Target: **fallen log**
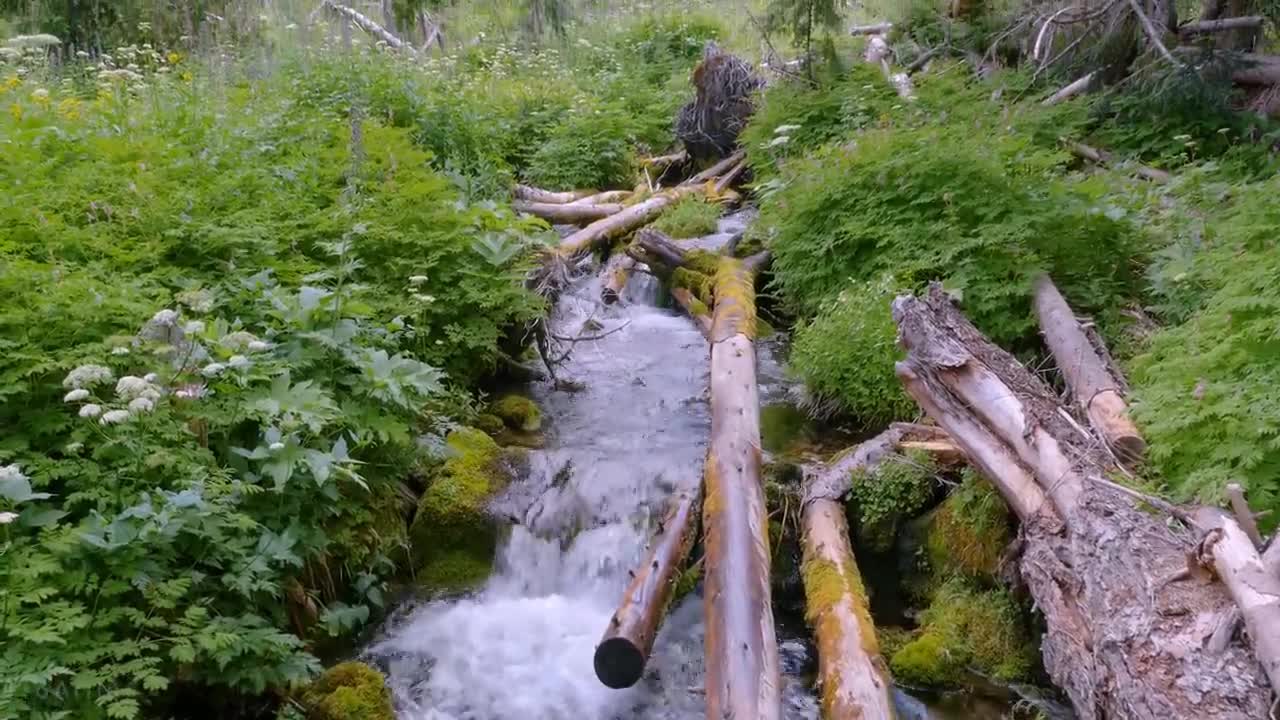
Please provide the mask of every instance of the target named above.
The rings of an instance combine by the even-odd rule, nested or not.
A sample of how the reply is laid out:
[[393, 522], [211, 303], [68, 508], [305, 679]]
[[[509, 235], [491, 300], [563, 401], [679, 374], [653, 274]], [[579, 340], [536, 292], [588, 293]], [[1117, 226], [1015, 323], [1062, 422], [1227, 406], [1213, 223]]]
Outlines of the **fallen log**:
[[569, 204], [578, 205], [591, 205], [617, 203], [621, 203], [629, 199], [634, 193], [629, 190], [614, 190], [597, 193], [574, 201]]
[[700, 506], [700, 490], [683, 493], [678, 497], [660, 525], [643, 563], [636, 571], [594, 654], [594, 666], [597, 676], [605, 686], [616, 689], [631, 687], [640, 679], [652, 648], [653, 643], [672, 598], [673, 590], [696, 539]]
[[596, 195], [594, 191], [580, 190], [576, 191], [558, 192], [549, 191], [526, 185], [516, 184], [513, 194], [515, 199], [525, 201], [541, 203], [565, 204]]
[[712, 321], [707, 307], [686, 288], [675, 287], [670, 291], [673, 298], [685, 311], [695, 325], [707, 340], [711, 341], [711, 333]]
[[745, 158], [745, 151], [738, 150], [691, 177], [682, 184], [684, 186], [690, 186], [702, 183], [717, 177], [725, 173], [731, 169]]
[[[1210, 62], [1220, 62], [1229, 70], [1231, 79], [1235, 84], [1254, 86], [1268, 86], [1280, 84], [1280, 56], [1251, 53], [1225, 53], [1215, 52], [1209, 58]], [[1176, 47], [1174, 53], [1191, 60], [1204, 58], [1206, 53], [1203, 48], [1191, 46]]]
[[655, 262], [662, 266], [664, 272], [669, 272], [684, 265], [687, 259], [687, 253], [668, 236], [661, 232], [650, 228], [643, 228], [635, 234], [632, 245], [647, 262]]
[[1178, 34], [1185, 38], [1203, 34], [1208, 34], [1240, 29], [1260, 29], [1263, 24], [1263, 19], [1260, 15], [1228, 18], [1188, 22], [1178, 28]]
[[872, 35], [868, 41], [865, 57], [867, 62], [879, 65], [885, 78], [895, 90], [902, 99], [910, 101], [915, 99], [915, 93], [913, 84], [908, 73], [894, 73], [888, 60], [890, 50], [882, 35]]
[[1077, 95], [1087, 91], [1091, 87], [1096, 73], [1090, 72], [1082, 77], [1066, 85], [1041, 102], [1042, 106], [1050, 106], [1058, 104]]
[[631, 274], [635, 269], [638, 262], [626, 252], [619, 252], [615, 250], [610, 256], [601, 272], [601, 300], [606, 304], [613, 304], [618, 302]]
[[833, 500], [816, 498], [804, 507], [802, 519], [803, 554], [802, 575], [806, 597], [806, 619], [814, 629], [817, 644], [822, 717], [831, 719], [892, 720], [895, 716], [890, 674], [879, 649], [864, 587], [849, 539], [843, 504]]
[[[1110, 153], [1092, 147], [1078, 142], [1064, 140], [1065, 145], [1071, 153], [1083, 159], [1098, 165], [1110, 166], [1115, 162]], [[1168, 183], [1172, 178], [1171, 173], [1141, 164], [1137, 164], [1133, 170], [1136, 174], [1150, 181], [1160, 184]]]
[[[1047, 476], [1013, 449], [1014, 444], [971, 399], [984, 403], [1003, 402], [1000, 397], [963, 396], [947, 378], [979, 365], [999, 382], [1023, 411], [1021, 428], [1040, 431], [1019, 441], [1039, 448], [1042, 441], [1053, 441], [1073, 476], [1090, 480], [1079, 488], [1067, 531], [1044, 512], [1024, 517], [1018, 570], [1047, 626], [1041, 652], [1050, 678], [1068, 695], [1080, 720], [1164, 720], [1188, 717], [1243, 719], [1265, 717], [1272, 699], [1267, 677], [1249, 650], [1239, 642], [1228, 642], [1221, 654], [1200, 651], [1233, 602], [1222, 585], [1204, 583], [1186, 574], [1189, 543], [1160, 517], [1145, 510], [1130, 492], [1102, 480], [1107, 468], [1106, 460], [1063, 418], [1054, 393], [1011, 356], [980, 335], [936, 284], [924, 298], [899, 297], [893, 310], [908, 356], [897, 369], [913, 396], [933, 400], [936, 407], [924, 409], [957, 440], [984, 473], [1017, 475], [1021, 460], [1045, 495], [1057, 500], [1054, 487], [1060, 478]], [[995, 443], [994, 458], [1003, 455], [1004, 469], [988, 458], [979, 462], [979, 453], [953, 421], [960, 416], [971, 431]], [[1011, 475], [991, 478], [1012, 507], [1028, 506], [1007, 492]]]
[[850, 34], [855, 36], [864, 35], [884, 35], [889, 33], [893, 27], [893, 23], [885, 21], [878, 23], [866, 25], [854, 26], [850, 28]]
[[1280, 694], [1280, 577], [1268, 570], [1249, 537], [1229, 515], [1214, 508], [1201, 508], [1196, 515], [1196, 522], [1209, 532], [1202, 543], [1202, 559], [1210, 559], [1214, 568], [1233, 598], [1248, 631], [1250, 643], [1270, 682], [1273, 690]]
[[724, 194], [747, 168], [747, 163], [745, 158], [734, 165], [731, 169], [727, 171], [714, 183], [713, 190], [714, 196], [718, 197]]
[[682, 186], [664, 191], [640, 203], [627, 207], [620, 212], [596, 221], [563, 239], [559, 248], [560, 255], [572, 257], [589, 252], [597, 246], [621, 237], [653, 220], [669, 206], [682, 197], [702, 190], [694, 186]]
[[332, 0], [322, 0], [317, 10], [326, 9], [349, 20], [367, 33], [386, 43], [389, 47], [406, 52], [411, 55], [417, 55], [417, 50], [411, 45], [405, 42], [370, 18], [350, 7], [336, 3]]
[[1042, 335], [1061, 371], [1073, 396], [1093, 427], [1112, 449], [1123, 463], [1136, 464], [1145, 455], [1146, 443], [1129, 416], [1121, 385], [1113, 376], [1081, 327], [1070, 307], [1050, 278], [1043, 274], [1035, 279], [1033, 287], [1034, 305]]
[[523, 213], [533, 215], [553, 223], [562, 224], [581, 224], [599, 220], [621, 212], [625, 207], [619, 204], [607, 203], [590, 204], [577, 202], [569, 203], [548, 203], [524, 201], [513, 201], [513, 209]]
[[682, 164], [689, 159], [687, 151], [682, 150], [675, 153], [660, 156], [645, 158], [640, 161], [642, 166], [653, 170], [657, 172], [660, 172], [674, 165]]
[[711, 719], [776, 720], [780, 717], [779, 662], [770, 598], [770, 560], [767, 513], [760, 473], [759, 407], [754, 345], [756, 323], [753, 278], [736, 259], [721, 257], [715, 279], [715, 303], [711, 333], [711, 436], [704, 477], [704, 577], [706, 718]]

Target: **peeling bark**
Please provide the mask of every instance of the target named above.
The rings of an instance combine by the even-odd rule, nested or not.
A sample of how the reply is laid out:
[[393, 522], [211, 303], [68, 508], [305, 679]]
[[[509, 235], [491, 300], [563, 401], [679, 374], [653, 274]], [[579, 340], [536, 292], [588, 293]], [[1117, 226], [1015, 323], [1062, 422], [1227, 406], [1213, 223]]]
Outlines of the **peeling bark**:
[[[1272, 699], [1267, 677], [1249, 650], [1238, 642], [1228, 644], [1219, 655], [1203, 651], [1221, 617], [1232, 609], [1232, 601], [1222, 584], [1207, 583], [1186, 572], [1192, 538], [1171, 528], [1164, 517], [1150, 514], [1131, 496], [1100, 480], [1107, 464], [1061, 416], [1054, 394], [1011, 356], [988, 342], [957, 310], [936, 284], [924, 298], [901, 297], [893, 305], [908, 357], [897, 370], [913, 394], [935, 400], [935, 408], [925, 407], [985, 472], [998, 470], [990, 458], [979, 462], [965, 432], [1005, 445], [1005, 466], [1014, 455], [1033, 471], [1036, 484], [1057, 503], [1056, 476], [1046, 475], [1038, 455], [1050, 444], [1074, 477], [1087, 479], [1072, 502], [1067, 532], [1043, 511], [1024, 520], [1019, 571], [1048, 627], [1041, 650], [1049, 676], [1068, 695], [1080, 720], [1202, 718], [1241, 720], [1265, 717]], [[963, 392], [955, 377], [986, 373], [1003, 387], [1002, 395]], [[989, 409], [974, 403], [1016, 403], [1020, 417]], [[947, 425], [952, 414], [965, 417], [967, 431]], [[1013, 506], [1014, 501], [998, 480], [996, 484]]]

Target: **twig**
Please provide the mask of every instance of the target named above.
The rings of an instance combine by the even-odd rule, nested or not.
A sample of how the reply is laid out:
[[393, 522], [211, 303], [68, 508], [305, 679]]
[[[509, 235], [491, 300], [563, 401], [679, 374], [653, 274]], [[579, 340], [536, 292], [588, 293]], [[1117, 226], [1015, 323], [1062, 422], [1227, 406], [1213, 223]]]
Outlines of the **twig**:
[[1138, 18], [1150, 40], [1160, 52], [1163, 57], [1176, 67], [1182, 68], [1184, 65], [1175, 58], [1164, 44], [1149, 17], [1145, 14], [1136, 0], [1128, 0], [1129, 5]]
[[1200, 527], [1189, 514], [1163, 499], [1117, 484], [1098, 475], [1089, 475], [1089, 479], [1094, 482], [1152, 506], [1179, 520], [1189, 527], [1199, 529]]
[[1264, 542], [1252, 513], [1245, 498], [1242, 487], [1236, 483], [1228, 483], [1225, 488], [1225, 492], [1230, 502], [1232, 509], [1241, 528], [1251, 540], [1256, 548], [1260, 550], [1264, 547]]
[[551, 335], [554, 339], [571, 343], [600, 340], [621, 330], [630, 325], [632, 321], [629, 319], [616, 327], [605, 332], [591, 336], [582, 336], [572, 337], [553, 334]]

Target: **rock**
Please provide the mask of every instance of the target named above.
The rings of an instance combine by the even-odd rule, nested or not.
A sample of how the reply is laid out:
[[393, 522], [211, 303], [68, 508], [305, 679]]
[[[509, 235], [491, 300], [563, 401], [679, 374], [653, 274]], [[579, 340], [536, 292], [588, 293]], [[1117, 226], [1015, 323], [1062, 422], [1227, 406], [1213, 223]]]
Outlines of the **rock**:
[[435, 472], [428, 488], [423, 494], [410, 529], [413, 562], [417, 570], [417, 582], [424, 588], [449, 591], [465, 590], [483, 581], [490, 572], [496, 548], [498, 527], [488, 510], [489, 501], [506, 487], [512, 478], [513, 468], [502, 450], [490, 436], [480, 430], [464, 428], [452, 432], [446, 439], [447, 460]]
[[345, 662], [330, 668], [302, 692], [302, 701], [307, 710], [307, 717], [311, 720], [394, 720], [394, 711], [390, 692], [381, 673], [362, 662]]
[[495, 402], [491, 409], [492, 413], [502, 420], [507, 427], [513, 430], [525, 432], [537, 432], [542, 426], [542, 415], [540, 409], [531, 399], [518, 395], [508, 395]]

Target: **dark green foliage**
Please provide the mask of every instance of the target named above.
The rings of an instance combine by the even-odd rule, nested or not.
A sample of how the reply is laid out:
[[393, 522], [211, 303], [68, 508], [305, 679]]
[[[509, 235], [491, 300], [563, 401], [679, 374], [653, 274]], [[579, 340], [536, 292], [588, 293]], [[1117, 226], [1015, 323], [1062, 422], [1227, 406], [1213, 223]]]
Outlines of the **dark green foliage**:
[[875, 282], [853, 282], [823, 306], [816, 317], [798, 326], [789, 360], [789, 369], [800, 379], [822, 407], [834, 406], [867, 427], [878, 427], [894, 420], [908, 419], [917, 412], [914, 403], [906, 394], [894, 373], [894, 364], [900, 354], [896, 346], [896, 330], [890, 310], [895, 288], [888, 277]]
[[916, 515], [926, 507], [937, 485], [937, 469], [931, 457], [925, 453], [914, 452], [904, 455], [892, 455], [871, 471], [854, 474], [851, 495], [851, 503], [858, 520], [859, 541], [867, 544], [875, 552], [886, 552], [892, 545], [900, 522]]
[[532, 156], [529, 165], [522, 174], [525, 181], [540, 187], [556, 189], [576, 189], [581, 188], [604, 189], [630, 186], [634, 168], [632, 124], [628, 114], [614, 107], [597, 108], [589, 107], [571, 110], [549, 131], [545, 140]]

